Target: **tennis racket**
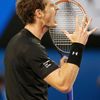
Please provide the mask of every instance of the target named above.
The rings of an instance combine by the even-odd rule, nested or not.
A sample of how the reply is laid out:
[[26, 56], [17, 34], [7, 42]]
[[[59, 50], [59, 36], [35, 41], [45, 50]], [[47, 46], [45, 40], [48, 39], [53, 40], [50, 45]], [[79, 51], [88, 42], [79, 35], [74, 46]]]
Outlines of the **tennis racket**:
[[[80, 3], [76, 1], [73, 0], [68, 2], [67, 0], [61, 0], [57, 2], [56, 3], [59, 9], [57, 12], [56, 17], [57, 24], [56, 28], [50, 28], [49, 31], [51, 39], [54, 45], [54, 46], [59, 53], [60, 53], [61, 57], [64, 55], [68, 56], [70, 52], [71, 44], [72, 44], [71, 42], [62, 31], [63, 30], [67, 30], [70, 34], [74, 34], [72, 33], [75, 31], [76, 21], [76, 16], [80, 17], [79, 18], [79, 25], [81, 25], [84, 15], [87, 15], [86, 11], [84, 9]], [[67, 100], [73, 100], [73, 88], [71, 92], [67, 94]]]

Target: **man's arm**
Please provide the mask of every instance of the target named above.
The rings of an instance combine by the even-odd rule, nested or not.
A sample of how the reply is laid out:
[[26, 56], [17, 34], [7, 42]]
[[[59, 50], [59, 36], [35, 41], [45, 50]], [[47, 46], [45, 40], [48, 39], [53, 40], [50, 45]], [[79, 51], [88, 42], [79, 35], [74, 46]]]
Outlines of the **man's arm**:
[[45, 78], [44, 79], [45, 81], [53, 87], [62, 92], [65, 93], [70, 91], [77, 76], [79, 70], [78, 66], [77, 66], [73, 64], [68, 63], [64, 63], [62, 66], [51, 73]]
[[[64, 32], [66, 35], [73, 43], [75, 45], [73, 45], [72, 50], [68, 58], [68, 62], [66, 63], [61, 64], [61, 67], [57, 69], [51, 73], [46, 77], [44, 79], [46, 82], [52, 86], [60, 91], [65, 93], [70, 91], [75, 81], [78, 74], [81, 60], [83, 48], [84, 46], [87, 42], [89, 35], [95, 31], [96, 29], [96, 28], [91, 31], [88, 32], [87, 30], [91, 22], [91, 18], [88, 22], [86, 22], [85, 17], [86, 17], [85, 15], [83, 19], [82, 23], [83, 22], [81, 26], [79, 26], [78, 21], [78, 16], [76, 19], [76, 29], [74, 33], [72, 34], [67, 33], [69, 32], [64, 31]], [[77, 54], [76, 55], [74, 51], [74, 55], [72, 54], [74, 50], [77, 50], [79, 54], [80, 55], [76, 56]], [[87, 24], [84, 28], [84, 23], [85, 25], [87, 23]], [[74, 43], [78, 44], [76, 46]]]

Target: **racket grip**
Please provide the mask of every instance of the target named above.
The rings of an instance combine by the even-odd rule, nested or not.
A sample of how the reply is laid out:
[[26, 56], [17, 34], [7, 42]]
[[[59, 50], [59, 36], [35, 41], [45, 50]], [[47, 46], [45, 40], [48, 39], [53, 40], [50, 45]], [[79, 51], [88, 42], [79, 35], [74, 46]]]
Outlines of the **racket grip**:
[[73, 88], [67, 95], [67, 100], [73, 100]]

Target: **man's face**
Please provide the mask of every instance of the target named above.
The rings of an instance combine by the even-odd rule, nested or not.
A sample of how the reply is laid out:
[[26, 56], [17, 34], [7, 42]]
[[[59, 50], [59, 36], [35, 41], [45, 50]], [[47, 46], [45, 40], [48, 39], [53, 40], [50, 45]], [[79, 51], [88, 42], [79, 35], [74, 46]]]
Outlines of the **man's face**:
[[56, 27], [57, 24], [55, 18], [57, 10], [58, 10], [57, 5], [55, 5], [52, 1], [48, 0], [50, 1], [46, 0], [47, 5], [46, 6], [44, 12], [44, 18], [43, 18], [46, 26], [51, 27]]

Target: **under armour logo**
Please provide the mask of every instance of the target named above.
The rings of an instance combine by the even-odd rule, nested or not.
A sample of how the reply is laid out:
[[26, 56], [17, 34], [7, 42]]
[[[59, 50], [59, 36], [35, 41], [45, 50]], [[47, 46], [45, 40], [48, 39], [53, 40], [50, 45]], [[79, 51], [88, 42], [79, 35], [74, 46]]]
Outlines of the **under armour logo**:
[[73, 55], [77, 56], [78, 54], [78, 52], [73, 51], [72, 54]]

